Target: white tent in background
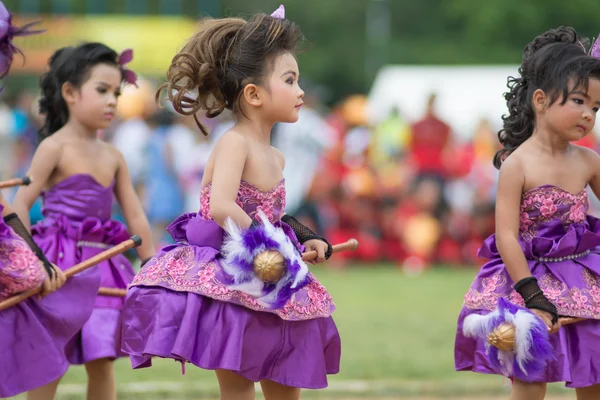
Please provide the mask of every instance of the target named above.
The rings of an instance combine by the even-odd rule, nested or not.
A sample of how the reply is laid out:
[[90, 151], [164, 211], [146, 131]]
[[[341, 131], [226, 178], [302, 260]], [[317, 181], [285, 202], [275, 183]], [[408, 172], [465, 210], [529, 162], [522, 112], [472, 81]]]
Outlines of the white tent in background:
[[422, 118], [428, 96], [432, 93], [437, 93], [436, 110], [441, 119], [448, 123], [460, 138], [469, 138], [480, 118], [487, 118], [495, 129], [501, 127], [501, 116], [507, 112], [506, 103], [502, 95], [507, 91], [507, 76], [518, 76], [518, 66], [401, 66], [390, 65], [381, 69], [374, 81], [368, 100], [367, 112], [372, 123], [376, 123], [387, 117], [394, 106], [398, 108], [403, 118], [411, 122]]

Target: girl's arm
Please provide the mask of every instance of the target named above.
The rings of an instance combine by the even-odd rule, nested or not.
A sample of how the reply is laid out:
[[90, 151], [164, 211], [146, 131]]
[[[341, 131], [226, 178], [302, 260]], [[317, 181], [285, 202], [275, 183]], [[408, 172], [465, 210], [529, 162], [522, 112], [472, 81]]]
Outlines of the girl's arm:
[[136, 249], [138, 256], [143, 262], [155, 255], [155, 250], [152, 238], [151, 228], [141, 203], [136, 193], [132, 183], [129, 170], [123, 155], [115, 147], [110, 146], [118, 161], [118, 166], [116, 174], [116, 181], [114, 191], [115, 196], [120, 206], [129, 231], [132, 234], [140, 236], [142, 240], [142, 244]]
[[555, 330], [559, 327], [556, 323], [558, 319], [556, 307], [545, 297], [536, 280], [532, 275], [518, 239], [519, 235], [521, 197], [523, 191], [525, 180], [522, 166], [517, 158], [509, 157], [502, 165], [500, 170], [496, 203], [496, 237], [497, 247], [508, 273], [515, 283], [514, 288], [522, 297], [527, 307], [545, 321], [549, 328]]
[[584, 158], [585, 158], [587, 163], [590, 167], [591, 172], [590, 177], [588, 183], [595, 196], [600, 199], [600, 156], [594, 151], [590, 149], [584, 148], [580, 148]]
[[495, 218], [497, 247], [508, 272], [515, 283], [532, 275], [525, 257], [518, 240], [519, 232], [521, 198], [524, 184], [524, 176], [522, 169], [517, 160], [508, 158], [503, 164], [500, 170], [497, 190]]
[[33, 157], [27, 176], [31, 176], [32, 180], [31, 185], [19, 187], [13, 202], [15, 211], [27, 229], [30, 225], [29, 212], [34, 203], [39, 196], [46, 183], [58, 165], [61, 153], [61, 146], [50, 138], [41, 141]]
[[248, 228], [252, 224], [252, 220], [248, 215], [236, 202], [239, 187], [248, 153], [248, 146], [244, 137], [235, 132], [230, 131], [219, 140], [214, 150], [214, 163], [210, 201], [210, 212], [211, 216], [221, 227], [225, 227], [225, 222], [227, 218], [231, 218], [235, 224], [243, 228]]

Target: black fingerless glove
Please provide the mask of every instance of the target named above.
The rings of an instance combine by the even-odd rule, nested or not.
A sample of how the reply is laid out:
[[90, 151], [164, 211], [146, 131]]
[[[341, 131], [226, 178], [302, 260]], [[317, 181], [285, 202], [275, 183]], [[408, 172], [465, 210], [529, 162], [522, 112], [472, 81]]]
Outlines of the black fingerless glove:
[[315, 239], [320, 240], [326, 243], [328, 247], [325, 253], [325, 258], [328, 259], [332, 254], [332, 245], [324, 238], [316, 234], [310, 229], [299, 222], [291, 215], [286, 214], [280, 219], [284, 222], [290, 226], [294, 232], [298, 240], [302, 244], [309, 240]]
[[56, 276], [56, 272], [53, 267], [44, 254], [38, 246], [30, 234], [21, 221], [16, 213], [12, 213], [4, 217], [5, 223], [12, 228], [14, 232], [18, 235], [27, 243], [31, 250], [35, 253], [37, 257], [42, 263], [49, 277], [53, 280]]
[[527, 308], [530, 309], [537, 309], [548, 312], [552, 315], [552, 325], [558, 321], [558, 314], [556, 306], [547, 299], [540, 288], [535, 277], [529, 277], [521, 280], [514, 285], [514, 289], [520, 294], [524, 301]]

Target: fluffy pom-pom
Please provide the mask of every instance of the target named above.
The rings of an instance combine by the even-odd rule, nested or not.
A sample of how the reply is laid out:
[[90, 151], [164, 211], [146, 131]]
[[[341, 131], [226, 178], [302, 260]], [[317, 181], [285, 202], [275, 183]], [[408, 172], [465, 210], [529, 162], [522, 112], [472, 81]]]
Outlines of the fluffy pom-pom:
[[465, 336], [484, 340], [486, 344], [486, 353], [490, 366], [507, 376], [514, 377], [520, 380], [527, 381], [530, 374], [534, 374], [544, 369], [548, 361], [554, 358], [553, 351], [549, 341], [549, 336], [547, 327], [543, 321], [530, 311], [511, 303], [503, 298], [499, 298], [497, 309], [485, 315], [472, 314], [465, 318], [462, 329]]
[[[258, 213], [263, 224], [244, 230], [240, 229], [231, 219], [227, 219], [225, 226], [227, 234], [221, 249], [223, 256], [221, 263], [223, 269], [233, 280], [232, 288], [246, 293], [255, 298], [262, 305], [271, 309], [277, 309], [283, 307], [295, 292], [309, 283], [308, 268], [289, 237], [284, 233], [283, 229], [274, 226], [263, 213]], [[284, 257], [286, 273], [275, 283], [265, 282], [258, 278], [254, 271], [254, 257], [267, 250], [276, 250]]]

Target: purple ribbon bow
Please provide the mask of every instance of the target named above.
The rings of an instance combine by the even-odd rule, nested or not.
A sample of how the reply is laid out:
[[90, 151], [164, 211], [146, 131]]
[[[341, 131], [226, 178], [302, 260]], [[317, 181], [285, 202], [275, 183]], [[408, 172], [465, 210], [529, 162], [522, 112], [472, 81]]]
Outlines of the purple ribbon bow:
[[132, 70], [125, 68], [125, 65], [133, 60], [133, 49], [125, 49], [119, 56], [118, 61], [120, 65], [123, 72], [124, 77], [124, 81], [137, 87], [138, 87], [137, 82], [137, 75]]
[[28, 30], [33, 26], [39, 23], [40, 21], [31, 22], [21, 27], [12, 26], [12, 15], [5, 6], [1, 0], [0, 2], [0, 79], [5, 77], [9, 72], [15, 53], [23, 54], [18, 48], [13, 45], [12, 40], [18, 36], [27, 36], [45, 32], [45, 30]]

